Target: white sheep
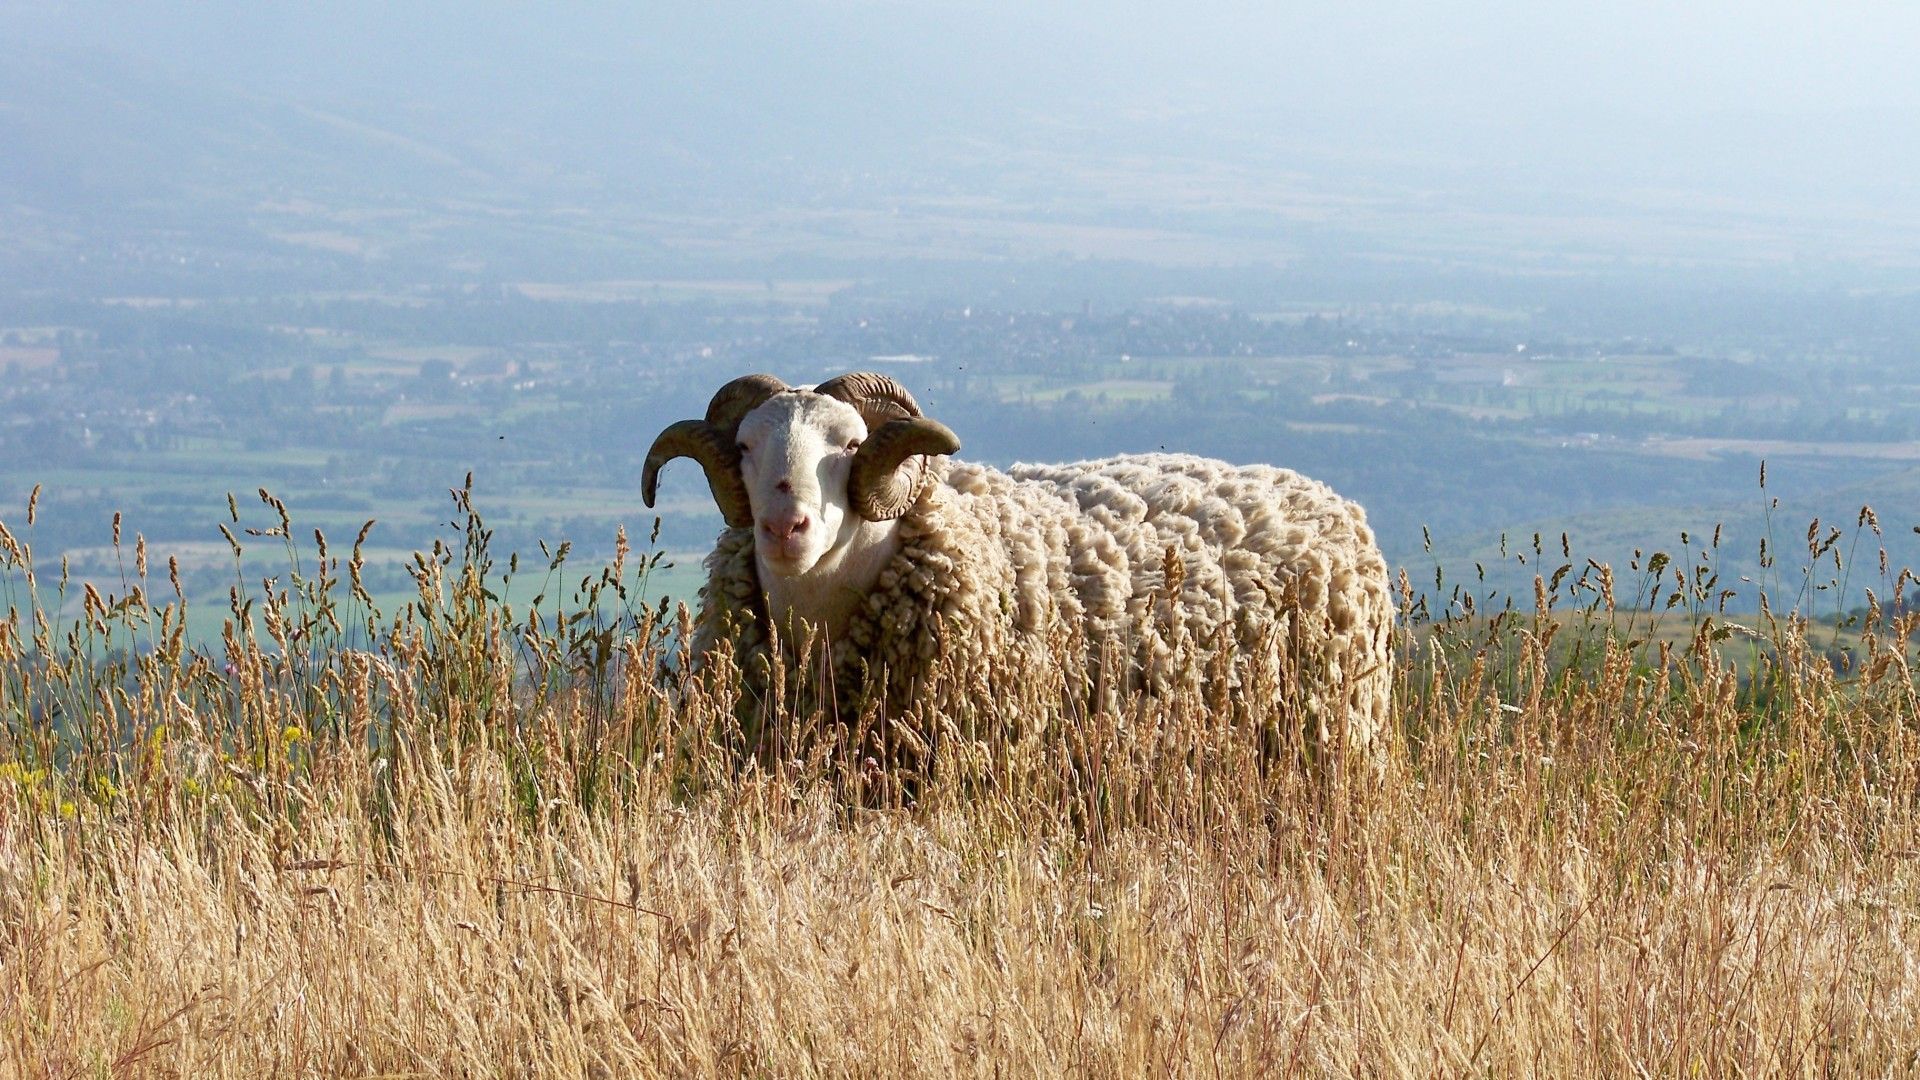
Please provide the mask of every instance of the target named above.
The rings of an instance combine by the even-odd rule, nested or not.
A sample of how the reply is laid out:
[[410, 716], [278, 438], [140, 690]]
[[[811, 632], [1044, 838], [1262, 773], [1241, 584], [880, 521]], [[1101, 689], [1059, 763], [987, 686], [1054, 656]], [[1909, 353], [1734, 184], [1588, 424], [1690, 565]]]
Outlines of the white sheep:
[[[911, 394], [887, 376], [854, 372], [807, 390], [761, 374], [736, 379], [716, 393], [704, 419], [676, 422], [659, 436], [645, 460], [642, 496], [653, 506], [659, 469], [676, 456], [699, 460], [727, 524], [709, 558], [693, 647], [695, 658], [728, 641], [751, 673], [775, 632], [783, 644], [825, 635], [839, 702], [847, 709], [865, 703], [928, 721], [947, 694], [987, 695], [1054, 662], [1096, 707], [1130, 691], [1164, 693], [1201, 680], [1203, 692], [1267, 687], [1308, 739], [1324, 747], [1337, 742], [1368, 758], [1380, 747], [1390, 704], [1393, 604], [1386, 566], [1360, 508], [1314, 480], [1271, 466], [1238, 466], [1178, 453], [1125, 456], [1065, 465], [1018, 465], [1006, 472], [946, 459], [960, 444], [947, 427], [922, 415]], [[1058, 655], [1063, 641], [1080, 655]]]

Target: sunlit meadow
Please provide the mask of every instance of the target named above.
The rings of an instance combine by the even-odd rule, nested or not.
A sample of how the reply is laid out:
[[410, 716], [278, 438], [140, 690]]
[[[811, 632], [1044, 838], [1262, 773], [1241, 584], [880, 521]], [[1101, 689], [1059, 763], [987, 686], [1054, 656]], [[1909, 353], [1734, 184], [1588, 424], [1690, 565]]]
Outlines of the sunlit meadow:
[[[1765, 557], [1801, 566], [1792, 588], [1729, 614], [1743, 591], [1717, 576], [1718, 541], [1696, 538], [1615, 569], [1583, 561], [1560, 536], [1514, 543], [1511, 557], [1539, 574], [1533, 594], [1511, 600], [1415, 571], [1403, 576], [1395, 740], [1379, 771], [1256, 730], [1286, 716], [1254, 705], [1175, 697], [1093, 714], [1047, 683], [1000, 687], [981, 713], [932, 733], [942, 748], [914, 800], [847, 753], [858, 728], [744, 699], [728, 664], [689, 677], [678, 660], [688, 616], [646, 594], [657, 560], [619, 543], [611, 565], [581, 570], [561, 548], [530, 558], [498, 555], [466, 489], [446, 540], [414, 561], [418, 598], [387, 612], [361, 587], [359, 545], [317, 537], [268, 492], [227, 525], [237, 569], [221, 641], [194, 639], [166, 555], [121, 535], [122, 579], [79, 582], [33, 558], [33, 507], [0, 531], [0, 1073], [25, 1076], [1378, 1075], [1890, 1075], [1913, 1068], [1920, 1045], [1920, 837], [1910, 574], [1872, 563], [1877, 521], [1796, 533]], [[271, 580], [242, 576], [242, 545], [286, 550]], [[1866, 610], [1822, 612], [1846, 577], [1873, 590]], [[534, 604], [506, 601], [514, 577], [547, 582]]]

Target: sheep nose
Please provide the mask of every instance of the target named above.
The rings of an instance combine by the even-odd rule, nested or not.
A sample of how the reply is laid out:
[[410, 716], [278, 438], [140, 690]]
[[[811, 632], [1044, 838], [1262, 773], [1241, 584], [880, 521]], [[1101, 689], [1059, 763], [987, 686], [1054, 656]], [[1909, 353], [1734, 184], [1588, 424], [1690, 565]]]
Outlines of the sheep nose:
[[779, 541], [787, 541], [806, 531], [811, 521], [804, 513], [794, 513], [777, 517], [768, 518], [761, 523], [761, 528], [772, 538]]

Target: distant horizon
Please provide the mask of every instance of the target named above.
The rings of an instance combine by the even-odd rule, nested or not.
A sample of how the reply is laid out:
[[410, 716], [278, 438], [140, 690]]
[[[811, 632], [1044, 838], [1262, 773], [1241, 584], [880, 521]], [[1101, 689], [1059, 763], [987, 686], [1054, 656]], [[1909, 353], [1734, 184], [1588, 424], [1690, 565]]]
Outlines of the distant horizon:
[[[1920, 208], [1906, 191], [1920, 164], [1920, 85], [1902, 44], [1920, 40], [1920, 11], [1857, 3], [1809, 20], [1785, 5], [1535, 11], [1515, 4], [1438, 14], [1414, 3], [1373, 4], [1336, 14], [1249, 14], [1223, 3], [1175, 13], [1165, 4], [1058, 5], [1034, 12], [999, 0], [931, 5], [820, 1], [654, 13], [611, 8], [536, 13], [503, 5], [393, 9], [359, 1], [294, 14], [229, 3], [110, 11], [106, 4], [0, 5], [0, 139], [20, 151], [0, 167], [0, 213], [70, 212], [85, 230], [111, 229], [102, 212], [205, 200], [186, 229], [259, 229], [258, 203], [304, 197], [342, 214], [408, 200], [555, 211], [583, 201], [640, 246], [676, 245], [656, 217], [717, 211], [771, 237], [766, 260], [868, 250], [806, 231], [877, 236], [911, 258], [1110, 257], [1162, 265], [1229, 266], [1328, 251], [1440, 264], [1768, 268], [1871, 288], [1920, 272]], [[1203, 239], [1114, 249], [1032, 232], [1062, 221]], [[963, 204], [970, 234], [926, 243]], [[346, 244], [382, 251], [378, 237], [356, 232]]]

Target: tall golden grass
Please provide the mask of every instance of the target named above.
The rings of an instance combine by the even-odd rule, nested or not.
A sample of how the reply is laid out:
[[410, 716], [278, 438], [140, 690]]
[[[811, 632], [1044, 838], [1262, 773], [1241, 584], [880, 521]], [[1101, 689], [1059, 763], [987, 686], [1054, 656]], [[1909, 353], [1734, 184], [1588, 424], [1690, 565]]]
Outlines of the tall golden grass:
[[1, 529], [0, 731], [0, 1073], [23, 1076], [1386, 1075], [1891, 1075], [1915, 1069], [1920, 1043], [1916, 703], [1901, 575], [1846, 635], [1770, 609], [1744, 628], [1723, 615], [1709, 552], [1622, 572], [1530, 554], [1544, 570], [1530, 611], [1407, 586], [1394, 747], [1380, 773], [1257, 748], [1258, 708], [1175, 697], [1090, 714], [1055, 684], [1003, 686], [944, 747], [911, 808], [829, 737], [749, 751], [734, 679], [681, 679], [673, 657], [685, 621], [639, 603], [624, 537], [612, 566], [581, 576], [559, 550], [541, 567], [567, 605], [516, 612], [503, 603], [485, 529], [462, 490], [463, 533], [416, 560], [419, 601], [385, 617], [358, 586], [358, 562], [299, 539], [282, 503], [257, 536], [288, 549], [279, 578], [234, 586], [225, 641], [201, 651], [183, 633], [184, 592], [149, 565], [144, 542], [118, 585], [42, 579], [26, 530]]

